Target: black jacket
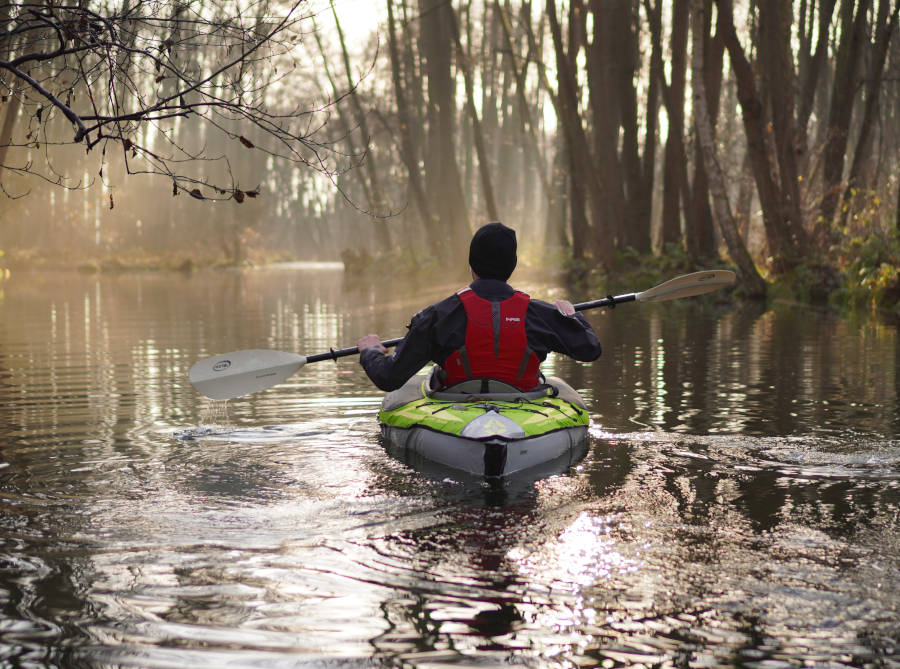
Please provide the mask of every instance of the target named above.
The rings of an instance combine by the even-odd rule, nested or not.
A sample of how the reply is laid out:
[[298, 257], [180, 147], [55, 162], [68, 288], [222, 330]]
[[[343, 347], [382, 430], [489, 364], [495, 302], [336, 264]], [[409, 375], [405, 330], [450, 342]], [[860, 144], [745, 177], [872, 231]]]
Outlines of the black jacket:
[[[412, 319], [407, 334], [391, 355], [384, 355], [376, 346], [361, 350], [360, 361], [368, 376], [379, 389], [387, 392], [398, 388], [431, 361], [442, 365], [447, 357], [464, 344], [467, 320], [464, 308], [458, 296], [454, 294], [416, 314]], [[543, 301], [532, 299], [528, 308], [525, 325], [528, 344], [542, 362], [550, 351], [562, 353], [580, 361], [593, 361], [601, 355], [601, 347], [591, 326], [581, 314], [570, 316], [563, 315], [555, 306]], [[514, 289], [506, 282], [489, 279], [480, 279], [469, 284], [477, 296], [493, 301], [502, 301], [512, 296]]]

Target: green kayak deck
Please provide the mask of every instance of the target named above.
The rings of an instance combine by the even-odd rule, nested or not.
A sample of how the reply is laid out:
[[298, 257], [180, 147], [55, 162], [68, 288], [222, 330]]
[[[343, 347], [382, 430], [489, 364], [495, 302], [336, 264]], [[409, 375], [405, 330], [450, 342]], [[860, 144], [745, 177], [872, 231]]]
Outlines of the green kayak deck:
[[504, 476], [551, 461], [564, 460], [582, 452], [590, 420], [589, 414], [577, 392], [558, 378], [547, 379], [547, 387], [537, 392], [523, 393], [509, 389], [482, 392], [476, 387], [456, 387], [450, 392], [428, 393], [427, 376], [417, 375], [402, 388], [385, 396], [379, 416], [383, 435], [394, 448], [452, 468], [492, 477]]

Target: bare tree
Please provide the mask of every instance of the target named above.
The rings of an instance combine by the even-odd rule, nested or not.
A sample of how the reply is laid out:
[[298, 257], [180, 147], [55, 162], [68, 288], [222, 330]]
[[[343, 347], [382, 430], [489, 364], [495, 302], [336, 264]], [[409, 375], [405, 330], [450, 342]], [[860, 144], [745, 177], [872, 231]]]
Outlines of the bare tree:
[[843, 200], [846, 205], [841, 211], [841, 220], [844, 225], [849, 215], [858, 213], [869, 197], [857, 197], [856, 191], [861, 187], [865, 190], [868, 180], [864, 173], [873, 171], [868, 168], [872, 162], [872, 146], [884, 77], [884, 71], [892, 36], [895, 32], [900, 14], [900, 0], [896, 0], [891, 9], [891, 0], [881, 0], [878, 7], [874, 39], [868, 74], [865, 80], [865, 105], [847, 184], [844, 193]]
[[[55, 165], [55, 152], [67, 145], [81, 145], [87, 153], [96, 152], [102, 164], [109, 149], [119, 149], [127, 174], [148, 173], [170, 178], [174, 194], [184, 191], [199, 199], [243, 199], [257, 194], [256, 188], [241, 188], [232, 169], [235, 151], [256, 150], [334, 176], [352, 161], [316, 138], [322, 122], [318, 117], [328, 107], [308, 110], [283, 87], [284, 76], [295, 68], [291, 51], [302, 38], [303, 0], [283, 5], [263, 0], [211, 0], [200, 4], [177, 0], [154, 2], [135, 0], [107, 4], [28, 1], [4, 5], [0, 14], [3, 30], [0, 39], [0, 94], [7, 99], [2, 167], [8, 171], [38, 176], [61, 185], [80, 185]], [[189, 136], [175, 131], [179, 123], [189, 120], [200, 128]], [[225, 147], [220, 154], [213, 151], [213, 143]]]
[[[856, 96], [858, 71], [861, 65], [866, 40], [867, 16], [872, 0], [861, 0], [857, 3], [845, 2], [840, 6], [841, 23], [841, 35], [837, 50], [837, 57], [827, 122], [824, 152], [824, 175], [823, 194], [820, 210], [820, 226], [830, 226], [840, 200], [842, 179], [849, 140], [850, 128]], [[830, 236], [827, 229], [819, 231], [826, 238]]]
[[450, 257], [461, 257], [470, 231], [467, 203], [457, 162], [456, 133], [457, 121], [455, 99], [455, 83], [452, 68], [453, 38], [449, 16], [452, 6], [442, 0], [419, 0], [420, 26], [418, 45], [423, 58], [426, 77], [428, 101], [424, 162], [426, 177], [426, 193], [434, 206], [433, 211], [437, 214]]
[[704, 70], [707, 24], [706, 13], [710, 7], [705, 0], [692, 0], [691, 15], [693, 45], [691, 60], [691, 70], [694, 99], [694, 120], [699, 138], [702, 159], [709, 182], [709, 192], [713, 202], [714, 217], [725, 240], [730, 255], [737, 267], [741, 282], [750, 297], [764, 297], [766, 293], [766, 283], [759, 274], [742, 238], [729, 201], [725, 172], [720, 165], [715, 145], [714, 126], [706, 88], [707, 74]]
[[759, 45], [758, 67], [763, 71], [762, 83], [766, 98], [757, 83], [753, 66], [738, 38], [734, 22], [732, 0], [717, 0], [717, 10], [722, 13], [720, 24], [734, 75], [750, 160], [762, 209], [767, 241], [777, 272], [785, 271], [796, 265], [807, 250], [807, 235], [803, 225], [800, 208], [796, 154], [793, 142], [796, 138], [793, 97], [793, 68], [790, 58], [790, 6], [779, 3], [767, 3], [759, 12], [766, 38]]

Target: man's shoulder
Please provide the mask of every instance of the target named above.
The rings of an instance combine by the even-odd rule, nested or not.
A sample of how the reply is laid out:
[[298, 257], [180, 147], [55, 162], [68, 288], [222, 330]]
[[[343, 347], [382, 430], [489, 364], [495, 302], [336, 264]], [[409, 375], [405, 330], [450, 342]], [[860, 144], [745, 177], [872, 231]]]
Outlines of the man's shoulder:
[[461, 303], [457, 293], [453, 293], [445, 298], [426, 307], [415, 314], [412, 318], [412, 322], [421, 321], [425, 321], [440, 317], [450, 312], [459, 307]]
[[529, 303], [529, 309], [538, 313], [551, 312], [557, 311], [557, 306], [543, 300], [532, 297]]

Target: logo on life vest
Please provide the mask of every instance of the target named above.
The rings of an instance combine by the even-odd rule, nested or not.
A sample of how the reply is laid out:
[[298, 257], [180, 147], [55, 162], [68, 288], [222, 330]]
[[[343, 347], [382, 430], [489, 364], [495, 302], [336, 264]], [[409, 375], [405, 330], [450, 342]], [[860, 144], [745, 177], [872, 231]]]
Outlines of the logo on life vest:
[[514, 317], [510, 317], [508, 316], [505, 318], [506, 322], [520, 322], [522, 318]]
[[231, 360], [223, 360], [216, 363], [212, 368], [214, 372], [218, 372], [223, 371], [227, 369], [231, 366]]

